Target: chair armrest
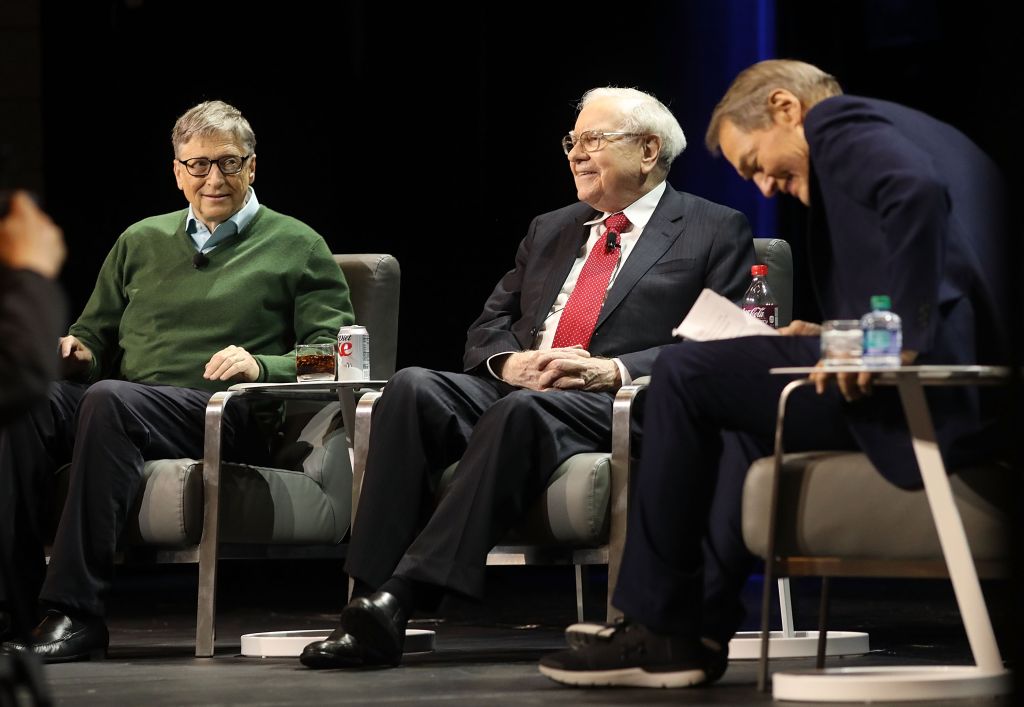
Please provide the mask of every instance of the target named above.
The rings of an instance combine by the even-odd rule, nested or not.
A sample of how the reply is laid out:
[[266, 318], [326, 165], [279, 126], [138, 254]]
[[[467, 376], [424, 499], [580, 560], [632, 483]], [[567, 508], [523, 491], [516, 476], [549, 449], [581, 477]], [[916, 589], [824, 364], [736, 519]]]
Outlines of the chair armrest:
[[214, 651], [215, 629], [214, 624], [216, 593], [216, 580], [219, 537], [219, 514], [223, 413], [229, 400], [239, 394], [233, 391], [223, 391], [213, 394], [207, 405], [205, 415], [203, 472], [203, 528], [198, 551], [199, 578], [197, 606], [196, 657], [211, 657]]
[[[353, 452], [351, 505], [350, 522], [350, 534], [354, 528], [363, 479], [365, 472], [373, 409], [382, 394], [380, 391], [365, 391], [360, 397], [355, 410], [355, 418], [352, 430], [352, 448]], [[348, 596], [350, 599], [354, 588], [354, 579], [350, 577], [348, 584]]]
[[365, 472], [373, 408], [383, 393], [379, 391], [364, 392], [356, 406], [353, 430], [353, 476], [351, 526], [354, 527], [361, 487]]
[[610, 461], [611, 473], [608, 563], [608, 594], [607, 617], [610, 622], [620, 613], [611, 605], [625, 543], [628, 512], [629, 481], [631, 460], [631, 422], [634, 409], [641, 395], [647, 388], [650, 377], [638, 378], [632, 385], [620, 387], [613, 402], [612, 423], [612, 451]]

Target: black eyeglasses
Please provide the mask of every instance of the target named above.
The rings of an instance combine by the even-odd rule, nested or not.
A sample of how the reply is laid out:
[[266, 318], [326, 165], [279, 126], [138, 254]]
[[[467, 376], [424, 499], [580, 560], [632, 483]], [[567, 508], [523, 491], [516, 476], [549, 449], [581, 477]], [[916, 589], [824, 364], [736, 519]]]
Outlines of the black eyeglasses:
[[580, 143], [584, 151], [588, 153], [597, 151], [603, 148], [610, 137], [624, 137], [626, 136], [635, 137], [643, 135], [643, 133], [637, 133], [621, 131], [612, 131], [588, 130], [581, 133], [577, 136], [575, 132], [571, 132], [562, 138], [562, 145], [564, 153], [568, 155], [576, 144]]
[[222, 175], [232, 175], [240, 172], [244, 164], [252, 155], [246, 155], [244, 156], [227, 156], [216, 159], [212, 159], [204, 157], [193, 158], [186, 160], [177, 160], [180, 164], [184, 165], [189, 174], [195, 177], [199, 177], [208, 176], [213, 164], [216, 164]]

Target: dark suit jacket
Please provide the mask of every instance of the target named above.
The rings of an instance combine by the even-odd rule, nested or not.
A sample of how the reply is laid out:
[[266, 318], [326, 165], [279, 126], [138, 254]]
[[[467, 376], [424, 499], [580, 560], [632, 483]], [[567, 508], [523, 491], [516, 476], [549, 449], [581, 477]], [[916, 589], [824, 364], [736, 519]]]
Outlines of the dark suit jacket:
[[57, 349], [58, 338], [65, 331], [66, 321], [64, 297], [57, 284], [39, 274], [26, 270], [13, 270], [0, 265], [0, 423], [23, 414], [31, 403], [45, 399], [50, 382], [57, 378], [59, 357]]
[[[702, 289], [708, 287], [734, 301], [739, 300], [750, 283], [750, 267], [754, 262], [753, 240], [748, 221], [741, 213], [689, 194], [676, 191], [669, 186], [609, 291], [588, 349], [594, 355], [619, 358], [633, 378], [648, 375], [660, 348], [675, 341], [670, 331], [681, 321]], [[532, 349], [537, 332], [550, 310], [591, 228], [583, 225], [600, 214], [583, 202], [535, 217], [518, 250], [514, 268], [499, 281], [476, 322], [469, 329], [463, 364], [467, 372], [476, 370], [496, 353]]]
[[[808, 112], [803, 128], [810, 148], [812, 180], [810, 229], [807, 243], [815, 286], [824, 318], [858, 318], [868, 310], [870, 295], [888, 294], [903, 322], [903, 348], [919, 352], [919, 364], [1006, 363], [1007, 357], [1008, 290], [1003, 182], [997, 168], [979, 148], [954, 128], [917, 111], [888, 102], [852, 96], [838, 96], [821, 102]], [[871, 404], [849, 406], [848, 413], [858, 440], [883, 473], [905, 486], [916, 476], [899, 405], [885, 396]], [[990, 428], [990, 413], [976, 388], [928, 390], [939, 439], [949, 464], [971, 463], [984, 446], [980, 441]]]

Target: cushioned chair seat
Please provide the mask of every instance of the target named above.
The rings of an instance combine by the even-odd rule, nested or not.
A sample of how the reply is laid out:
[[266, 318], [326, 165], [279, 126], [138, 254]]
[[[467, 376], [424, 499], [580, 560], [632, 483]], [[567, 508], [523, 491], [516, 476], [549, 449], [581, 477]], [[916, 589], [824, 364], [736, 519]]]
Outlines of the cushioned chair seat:
[[[852, 452], [815, 452], [786, 455], [780, 480], [776, 555], [789, 556], [864, 558], [891, 560], [942, 559], [942, 553], [924, 490], [907, 491], [891, 484], [878, 473], [864, 454]], [[1010, 498], [1008, 490], [1013, 477], [1008, 470], [996, 466], [961, 471], [951, 477], [951, 484], [974, 557], [977, 561], [1005, 559], [1008, 555], [1006, 540], [1007, 515], [999, 500]], [[744, 541], [749, 549], [760, 557], [767, 555], [769, 503], [774, 458], [764, 458], [754, 462], [745, 481], [742, 512]]]
[[[265, 467], [230, 463], [222, 463], [220, 525], [221, 543], [336, 544], [341, 542], [348, 531], [351, 508], [351, 463], [338, 403], [291, 402], [287, 405], [285, 424], [297, 427], [287, 454], [294, 469]], [[203, 462], [195, 459], [163, 459], [145, 462], [142, 484], [120, 541], [122, 547], [149, 545], [179, 547], [197, 545], [202, 534], [203, 512]], [[65, 486], [69, 466], [58, 471], [58, 484]]]
[[[514, 528], [502, 544], [558, 545], [589, 547], [606, 543], [608, 538], [608, 508], [611, 482], [610, 455], [606, 453], [586, 453], [573, 456], [556, 469], [543, 496], [529, 509], [522, 522]], [[454, 479], [458, 465], [454, 464], [445, 470], [441, 483], [441, 495]]]
[[[220, 511], [222, 528], [220, 540], [227, 543], [334, 544], [341, 542], [348, 530], [349, 506], [341, 508], [318, 484], [302, 472], [226, 463], [222, 465], [221, 476], [223, 498]], [[188, 459], [154, 461], [145, 465], [143, 490], [137, 501], [137, 515], [133, 513], [122, 544], [176, 546], [193, 545], [199, 542], [202, 530], [203, 507], [202, 462]]]

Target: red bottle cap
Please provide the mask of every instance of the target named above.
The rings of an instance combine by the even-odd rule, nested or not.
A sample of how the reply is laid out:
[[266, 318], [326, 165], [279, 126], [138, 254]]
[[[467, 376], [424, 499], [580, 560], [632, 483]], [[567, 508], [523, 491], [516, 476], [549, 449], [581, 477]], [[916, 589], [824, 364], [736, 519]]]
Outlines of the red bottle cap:
[[751, 272], [752, 276], [766, 276], [768, 272], [768, 266], [763, 264], [752, 265]]

